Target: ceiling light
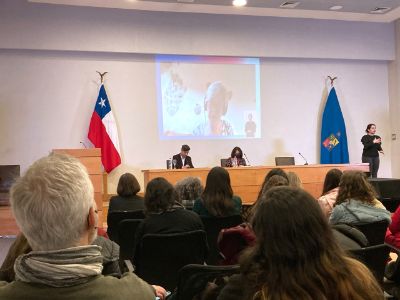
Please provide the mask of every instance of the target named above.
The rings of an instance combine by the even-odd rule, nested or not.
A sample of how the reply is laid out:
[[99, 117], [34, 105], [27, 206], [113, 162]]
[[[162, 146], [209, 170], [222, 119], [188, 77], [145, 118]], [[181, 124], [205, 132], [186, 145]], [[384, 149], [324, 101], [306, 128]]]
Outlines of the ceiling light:
[[391, 9], [390, 7], [375, 7], [374, 9], [370, 11], [370, 13], [379, 14], [385, 13]]
[[328, 9], [333, 10], [339, 10], [343, 9], [343, 6], [337, 5], [331, 7]]
[[233, 0], [232, 3], [234, 6], [238, 7], [245, 6], [247, 4], [247, 0]]
[[298, 1], [287, 1], [283, 3], [279, 6], [282, 8], [290, 8], [292, 9], [298, 6], [301, 3]]

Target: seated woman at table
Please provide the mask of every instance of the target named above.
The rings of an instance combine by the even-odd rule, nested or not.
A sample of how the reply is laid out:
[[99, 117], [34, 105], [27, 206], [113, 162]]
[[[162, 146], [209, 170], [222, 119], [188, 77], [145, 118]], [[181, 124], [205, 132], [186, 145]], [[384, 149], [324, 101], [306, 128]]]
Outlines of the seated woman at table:
[[240, 197], [233, 195], [233, 191], [231, 186], [229, 173], [223, 168], [219, 167], [214, 167], [209, 172], [207, 176], [205, 188], [200, 198], [197, 199], [194, 204], [193, 211], [203, 217], [221, 217], [241, 214], [242, 202]]
[[246, 166], [246, 162], [244, 158], [243, 157], [243, 153], [240, 147], [237, 146], [233, 148], [230, 158], [227, 159], [226, 163], [226, 167], [233, 167]]

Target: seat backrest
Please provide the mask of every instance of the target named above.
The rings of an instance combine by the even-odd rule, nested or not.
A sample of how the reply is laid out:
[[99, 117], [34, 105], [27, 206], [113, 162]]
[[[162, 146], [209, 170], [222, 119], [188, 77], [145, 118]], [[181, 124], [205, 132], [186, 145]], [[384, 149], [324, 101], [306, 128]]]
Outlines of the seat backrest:
[[294, 157], [275, 157], [275, 162], [276, 166], [280, 166], [295, 165], [295, 161]]
[[129, 219], [144, 219], [144, 214], [143, 210], [137, 210], [133, 211], [113, 211], [108, 213], [107, 218], [107, 233], [110, 239], [119, 244], [118, 235], [118, 225], [122, 220]]
[[220, 163], [221, 167], [226, 167], [227, 165], [227, 163], [229, 159], [223, 158], [221, 160], [220, 158]]
[[354, 224], [353, 226], [355, 227], [363, 233], [366, 237], [368, 241], [370, 246], [381, 244], [385, 243], [384, 242], [386, 231], [389, 224], [387, 220], [383, 220], [383, 221], [374, 222], [370, 223], [364, 223]]
[[194, 264], [190, 264], [185, 266], [179, 271], [178, 278], [178, 282], [175, 300], [190, 300], [205, 290], [208, 282], [213, 282], [218, 284], [218, 289], [222, 289], [227, 277], [240, 272], [240, 265], [222, 266], [213, 266]]
[[384, 244], [377, 245], [366, 247], [360, 249], [350, 250], [349, 252], [358, 260], [364, 263], [370, 270], [374, 275], [378, 282], [382, 284], [384, 277], [385, 267], [389, 257], [390, 248]]
[[136, 231], [139, 226], [144, 219], [125, 219], [120, 222], [118, 226], [118, 234], [120, 249], [120, 260], [133, 260], [134, 251], [135, 243], [135, 237]]
[[148, 234], [144, 235], [141, 242], [135, 253], [134, 260], [137, 275], [146, 281], [154, 284], [162, 286], [168, 290], [173, 291], [177, 285], [178, 272], [182, 267], [188, 264], [203, 264], [208, 250], [206, 234], [203, 230], [197, 230], [183, 233], [169, 234]]
[[233, 227], [238, 225], [243, 222], [241, 215], [232, 215], [234, 216], [222, 217], [201, 217], [205, 230], [207, 234], [207, 239], [209, 247], [209, 254], [206, 260], [207, 264], [214, 265], [221, 263], [221, 258], [217, 244], [217, 241], [219, 233], [222, 229]]

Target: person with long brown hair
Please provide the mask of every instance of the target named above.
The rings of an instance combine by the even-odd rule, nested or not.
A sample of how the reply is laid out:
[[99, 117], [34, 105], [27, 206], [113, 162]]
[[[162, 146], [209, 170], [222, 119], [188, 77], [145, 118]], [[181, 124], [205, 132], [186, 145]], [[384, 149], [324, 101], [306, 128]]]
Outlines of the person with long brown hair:
[[258, 208], [252, 220], [252, 226], [257, 238], [255, 246], [247, 249], [240, 258], [241, 274], [233, 276], [217, 298], [221, 300], [289, 300], [338, 299], [371, 300], [384, 299], [383, 292], [370, 271], [361, 263], [345, 255], [344, 251], [338, 246], [331, 229], [314, 198], [303, 189], [288, 187], [274, 187], [261, 198]]
[[214, 167], [209, 172], [207, 176], [205, 188], [200, 198], [196, 200], [193, 207], [193, 211], [204, 217], [220, 217], [241, 214], [242, 203], [240, 197], [233, 195], [233, 191], [231, 186], [229, 173], [223, 168], [219, 167]]
[[327, 218], [329, 219], [339, 191], [339, 186], [340, 180], [343, 174], [341, 170], [335, 168], [328, 171], [325, 177], [322, 195], [318, 198], [318, 202], [322, 210]]
[[371, 184], [369, 183], [365, 174], [360, 171], [353, 170], [344, 172], [339, 185], [339, 192], [331, 215], [329, 221], [332, 224], [344, 223], [346, 224], [369, 223], [385, 220], [387, 220], [389, 224], [391, 220], [391, 214], [386, 209], [380, 201], [376, 199], [376, 194]]

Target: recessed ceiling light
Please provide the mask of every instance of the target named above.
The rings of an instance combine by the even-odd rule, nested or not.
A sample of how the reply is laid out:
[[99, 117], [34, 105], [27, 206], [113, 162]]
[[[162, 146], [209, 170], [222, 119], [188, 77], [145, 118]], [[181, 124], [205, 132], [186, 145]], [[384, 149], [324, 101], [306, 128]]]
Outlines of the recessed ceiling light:
[[343, 6], [337, 5], [335, 6], [333, 6], [328, 9], [332, 10], [340, 10], [344, 7]]
[[247, 4], [247, 0], [233, 0], [232, 3], [234, 6], [238, 7], [245, 6]]
[[301, 3], [298, 1], [287, 1], [283, 3], [280, 6], [280, 8], [290, 8], [292, 9], [298, 6]]
[[390, 7], [375, 7], [374, 9], [370, 11], [370, 13], [377, 14], [381, 14], [385, 13], [391, 9]]

